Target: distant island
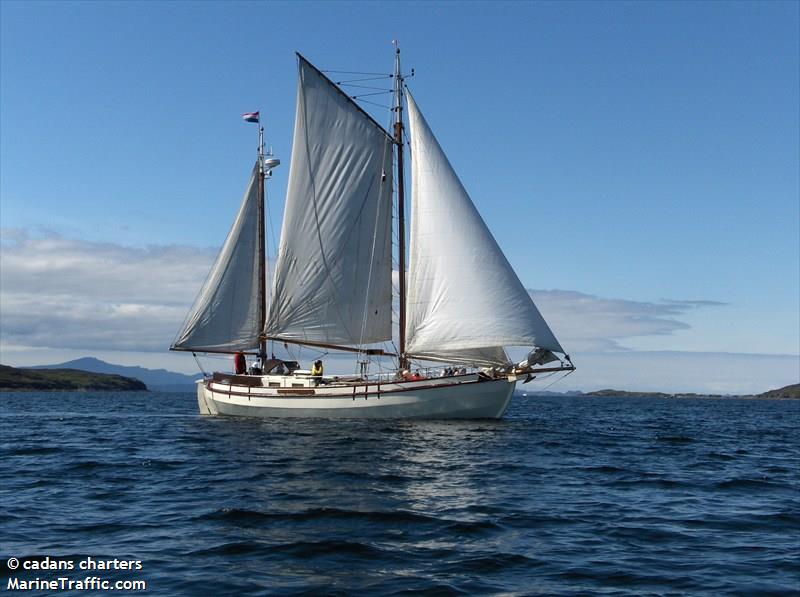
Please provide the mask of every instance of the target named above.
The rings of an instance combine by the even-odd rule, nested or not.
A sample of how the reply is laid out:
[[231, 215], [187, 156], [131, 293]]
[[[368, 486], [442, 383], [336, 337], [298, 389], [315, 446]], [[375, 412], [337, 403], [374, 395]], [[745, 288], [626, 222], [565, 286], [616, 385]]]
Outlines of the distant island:
[[147, 386], [139, 380], [114, 374], [95, 373], [73, 369], [56, 369], [40, 370], [16, 368], [10, 366], [0, 365], [0, 391], [148, 391]]
[[660, 398], [742, 398], [765, 399], [800, 399], [800, 384], [795, 384], [776, 389], [767, 391], [760, 394], [746, 395], [731, 395], [709, 394], [685, 393], [677, 393], [673, 394], [660, 392], [643, 392], [627, 391], [608, 389], [585, 393], [586, 396], [608, 397], [612, 396], [617, 397], [637, 397]]
[[48, 369], [72, 369], [95, 373], [113, 374], [135, 379], [144, 383], [151, 391], [168, 392], [195, 392], [195, 381], [203, 376], [199, 373], [192, 375], [186, 375], [162, 369], [150, 369], [142, 367], [118, 365], [106, 362], [93, 357], [83, 357], [78, 359], [57, 364], [33, 366], [28, 368], [37, 370]]

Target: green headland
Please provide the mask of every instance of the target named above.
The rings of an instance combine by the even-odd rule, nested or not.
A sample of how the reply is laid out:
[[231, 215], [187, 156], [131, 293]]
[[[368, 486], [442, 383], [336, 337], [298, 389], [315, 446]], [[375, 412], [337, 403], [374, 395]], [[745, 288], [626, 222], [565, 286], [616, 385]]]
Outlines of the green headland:
[[0, 365], [0, 391], [148, 391], [147, 386], [139, 380], [119, 375], [96, 373], [72, 369], [26, 369]]

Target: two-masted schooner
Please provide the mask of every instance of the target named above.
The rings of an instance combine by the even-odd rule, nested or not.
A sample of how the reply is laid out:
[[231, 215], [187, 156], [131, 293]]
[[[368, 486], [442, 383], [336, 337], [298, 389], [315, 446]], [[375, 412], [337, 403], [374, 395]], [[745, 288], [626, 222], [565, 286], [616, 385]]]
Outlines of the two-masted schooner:
[[[260, 126], [259, 152], [240, 210], [207, 279], [171, 348], [196, 353], [246, 353], [258, 357], [258, 366], [245, 373], [216, 372], [197, 382], [197, 396], [201, 414], [273, 417], [424, 418], [499, 418], [506, 412], [517, 380], [527, 381], [541, 374], [575, 369], [489, 231], [405, 85], [398, 48], [395, 57], [391, 134], [323, 73], [298, 54], [299, 78], [293, 146], [284, 216], [269, 298], [265, 234], [264, 184], [279, 161], [264, 151], [263, 130]], [[360, 371], [350, 376], [314, 375], [295, 361], [274, 358], [269, 343], [357, 353]], [[404, 167], [405, 106], [408, 110], [412, 189], [409, 246], [406, 250]], [[393, 299], [393, 233], [397, 234], [398, 297]], [[522, 362], [512, 362], [505, 349], [524, 346], [531, 350]], [[389, 361], [389, 370], [369, 371], [372, 363]], [[398, 335], [393, 342], [393, 309], [397, 309]]]

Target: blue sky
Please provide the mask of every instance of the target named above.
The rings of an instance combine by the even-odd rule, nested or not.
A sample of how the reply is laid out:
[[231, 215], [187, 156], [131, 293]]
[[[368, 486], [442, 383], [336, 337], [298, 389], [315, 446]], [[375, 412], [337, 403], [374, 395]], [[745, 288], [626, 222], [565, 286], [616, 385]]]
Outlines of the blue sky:
[[[296, 85], [295, 49], [323, 69], [391, 72], [393, 38], [399, 39], [414, 96], [504, 251], [566, 347], [588, 360], [652, 356], [651, 386], [675, 383], [674, 372], [658, 369], [667, 354], [738, 354], [779, 355], [763, 384], [800, 381], [800, 151], [798, 2], [620, 3], [348, 3], [12, 2], [0, 2], [0, 224], [3, 229], [1, 361], [22, 365], [90, 353], [114, 361], [190, 370], [194, 362], [155, 349], [169, 343], [204, 274], [237, 209], [254, 154], [256, 127], [241, 122], [241, 112], [261, 109], [273, 150], [289, 165]], [[102, 324], [91, 316], [104, 310], [161, 322], [153, 341], [68, 340], [69, 334]], [[288, 168], [280, 168], [270, 186], [271, 214], [279, 221]], [[121, 271], [152, 291], [131, 302], [123, 279], [116, 294], [108, 290]], [[590, 388], [594, 378], [579, 371], [568, 382]], [[43, 318], [31, 315], [44, 312], [59, 332], [48, 334]], [[387, 122], [387, 111], [365, 104], [380, 122]], [[92, 275], [103, 263], [109, 268], [104, 280]]]

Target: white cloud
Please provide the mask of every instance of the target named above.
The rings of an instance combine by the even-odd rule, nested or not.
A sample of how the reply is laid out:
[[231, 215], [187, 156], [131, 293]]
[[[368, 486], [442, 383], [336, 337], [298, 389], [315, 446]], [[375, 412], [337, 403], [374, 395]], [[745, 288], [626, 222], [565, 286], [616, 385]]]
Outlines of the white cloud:
[[49, 232], [35, 237], [21, 230], [3, 230], [0, 257], [0, 327], [4, 343], [18, 346], [86, 349], [160, 351], [168, 347], [206, 275], [216, 251], [183, 246], [152, 246], [139, 248], [69, 239]]
[[[51, 363], [89, 355], [122, 364], [167, 367], [189, 373], [194, 367], [193, 359], [165, 353], [208, 273], [217, 250], [174, 245], [134, 247], [72, 239], [48, 232], [35, 235], [19, 230], [0, 231], [0, 339], [5, 363], [23, 365]], [[546, 319], [578, 365], [579, 371], [551, 389], [615, 387], [622, 389], [663, 389], [677, 391], [759, 391], [796, 380], [797, 357], [768, 357], [757, 376], [747, 365], [753, 355], [713, 355], [694, 353], [652, 353], [626, 350], [625, 339], [671, 335], [690, 326], [681, 318], [698, 309], [718, 307], [724, 303], [701, 300], [664, 300], [654, 303], [605, 298], [568, 290], [532, 290], [532, 295]]]
[[[217, 250], [174, 245], [134, 247], [72, 239], [49, 232], [36, 236], [20, 230], [3, 230], [0, 260], [0, 300], [3, 340], [6, 344], [54, 348], [161, 351], [169, 345], [202, 283]], [[563, 344], [573, 351], [616, 351], [625, 349], [622, 343], [626, 338], [669, 334], [690, 327], [679, 317], [698, 308], [721, 305], [712, 301], [666, 300], [656, 303], [604, 298], [569, 290], [532, 290], [535, 301]]]
[[627, 339], [644, 336], [665, 336], [691, 327], [679, 318], [699, 308], [724, 306], [721, 302], [705, 300], [663, 300], [657, 303], [605, 298], [569, 290], [528, 290], [541, 312], [565, 348], [574, 351], [593, 351], [597, 352], [627, 350], [621, 342]]

